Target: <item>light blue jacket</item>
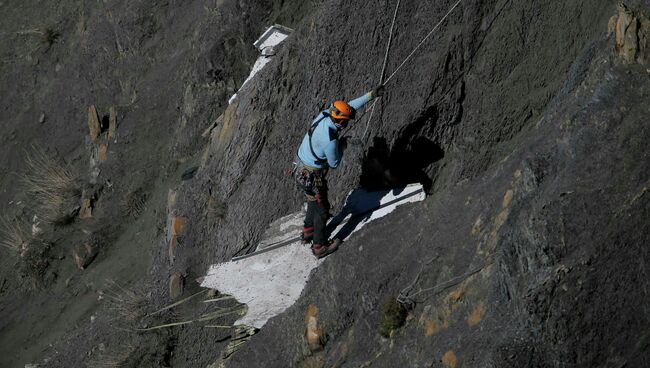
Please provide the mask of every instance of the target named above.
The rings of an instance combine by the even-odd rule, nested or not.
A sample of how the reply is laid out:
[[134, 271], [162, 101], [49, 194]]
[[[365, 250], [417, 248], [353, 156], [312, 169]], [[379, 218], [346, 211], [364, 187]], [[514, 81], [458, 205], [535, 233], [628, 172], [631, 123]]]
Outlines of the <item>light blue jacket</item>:
[[[330, 118], [328, 110], [324, 110], [313, 120], [312, 125], [317, 123], [311, 138], [311, 142], [313, 150], [319, 158], [314, 157], [310, 148], [310, 139], [309, 134], [306, 134], [298, 150], [298, 158], [306, 165], [318, 168], [322, 168], [326, 167], [335, 168], [339, 165], [343, 154], [338, 144], [338, 130], [335, 125], [333, 120]], [[349, 105], [358, 111], [373, 98], [371, 91], [349, 102]], [[319, 159], [325, 160], [328, 162], [321, 164], [316, 161]]]

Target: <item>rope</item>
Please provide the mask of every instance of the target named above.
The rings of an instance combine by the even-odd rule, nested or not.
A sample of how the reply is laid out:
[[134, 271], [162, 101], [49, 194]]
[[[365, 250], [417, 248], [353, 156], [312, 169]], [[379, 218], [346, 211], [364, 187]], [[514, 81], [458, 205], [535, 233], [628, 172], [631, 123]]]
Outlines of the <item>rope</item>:
[[[395, 9], [390, 29], [389, 36], [387, 43], [382, 69], [380, 75], [379, 85], [385, 84], [383, 82], [385, 75], [389, 54], [392, 43], [394, 26], [395, 24], [401, 0], [398, 0]], [[374, 113], [376, 103], [376, 99], [371, 106], [371, 111], [365, 127], [364, 132], [361, 138], [362, 142], [364, 140], [371, 120]]]
[[494, 259], [489, 259], [486, 263], [463, 274], [454, 277], [446, 281], [429, 288], [423, 289], [411, 294], [411, 291], [418, 281], [424, 267], [424, 264], [421, 270], [418, 274], [413, 282], [399, 293], [398, 297], [396, 298], [399, 303], [407, 307], [411, 308], [416, 304], [415, 297], [420, 294], [427, 292], [433, 291], [432, 295], [435, 295], [448, 288], [456, 285], [464, 281], [470, 277], [480, 272], [494, 263]]
[[384, 83], [383, 82], [385, 75], [389, 54], [390, 48], [392, 44], [394, 26], [395, 24], [397, 15], [401, 0], [398, 0], [396, 6], [393, 17], [390, 30], [389, 37], [387, 44], [384, 60], [380, 76], [380, 85]]
[[374, 113], [374, 111], [377, 100], [376, 100], [372, 103], [369, 117], [366, 123], [366, 126], [363, 133], [361, 140], [362, 142], [365, 138], [370, 122]]
[[[386, 85], [414, 55], [419, 49], [449, 16], [462, 1], [463, 0], [458, 0], [432, 29], [417, 45], [411, 52], [393, 72], [384, 82], [384, 79], [389, 53], [392, 42], [393, 30], [400, 3], [400, 0], [398, 0], [391, 25], [390, 33], [385, 55], [380, 78], [380, 85]], [[371, 106], [370, 113], [364, 132], [361, 138], [362, 142], [364, 140], [374, 113], [377, 100], [374, 100]]]
[[458, 0], [452, 7], [445, 15], [422, 40], [404, 60], [386, 80], [383, 84], [387, 84], [396, 74], [407, 62], [424, 43], [444, 21], [463, 0]]

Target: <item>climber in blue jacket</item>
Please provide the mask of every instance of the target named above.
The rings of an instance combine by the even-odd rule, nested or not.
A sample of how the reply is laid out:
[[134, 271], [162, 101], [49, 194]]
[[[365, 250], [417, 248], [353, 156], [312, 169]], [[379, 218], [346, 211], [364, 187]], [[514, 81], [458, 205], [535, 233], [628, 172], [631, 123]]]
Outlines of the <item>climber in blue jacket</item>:
[[321, 112], [313, 121], [298, 150], [298, 164], [294, 173], [294, 177], [300, 188], [304, 191], [307, 201], [307, 211], [301, 236], [302, 240], [306, 244], [313, 241], [311, 248], [313, 253], [317, 258], [321, 258], [336, 251], [341, 243], [342, 239], [333, 239], [328, 241], [325, 229], [330, 207], [327, 194], [327, 186], [326, 175], [329, 168], [336, 168], [340, 164], [347, 141], [339, 138], [339, 132], [343, 129], [355, 118], [356, 112], [362, 108], [372, 99], [383, 95], [384, 87], [382, 85], [349, 102], [341, 100], [334, 101], [328, 109]]

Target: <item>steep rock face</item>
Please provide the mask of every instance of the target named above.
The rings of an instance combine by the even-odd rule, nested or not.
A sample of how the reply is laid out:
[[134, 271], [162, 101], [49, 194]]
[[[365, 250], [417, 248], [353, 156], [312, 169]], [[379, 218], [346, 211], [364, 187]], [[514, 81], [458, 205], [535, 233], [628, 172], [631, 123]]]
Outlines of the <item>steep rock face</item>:
[[[401, 210], [389, 220], [380, 221], [349, 242], [316, 271], [300, 301], [285, 314], [274, 319], [233, 358], [229, 367], [247, 367], [264, 362], [264, 366], [419, 367], [470, 367], [645, 366], [648, 361], [647, 271], [649, 230], [646, 218], [650, 209], [647, 142], [650, 132], [644, 118], [648, 111], [644, 103], [650, 91], [646, 69], [621, 66], [612, 55], [611, 37], [587, 46], [569, 72], [584, 71], [557, 94], [538, 121], [517, 138], [515, 149], [503, 160], [492, 165], [480, 176], [435, 192], [424, 205]], [[387, 340], [377, 334], [383, 317], [383, 299], [405, 290], [415, 304], [404, 326], [395, 330]], [[323, 352], [311, 353], [308, 346], [303, 318], [315, 305], [318, 309], [318, 323], [327, 342]]]
[[[417, 181], [427, 186], [431, 197], [423, 204], [405, 208], [359, 232], [315, 272], [299, 303], [271, 322], [230, 358], [229, 366], [379, 366], [469, 366], [648, 366], [647, 314], [648, 206], [647, 114], [648, 74], [642, 64], [645, 50], [643, 1], [630, 2], [622, 16], [612, 1], [464, 2], [392, 79], [369, 124], [360, 118], [349, 133], [362, 141], [348, 150], [343, 165], [329, 175], [334, 206], [356, 185], [377, 188]], [[52, 248], [65, 255], [67, 244], [84, 244], [86, 230], [103, 245], [84, 274], [62, 255], [52, 263], [56, 274], [47, 291], [24, 292], [24, 282], [14, 280], [12, 258], [3, 257], [0, 285], [2, 319], [2, 364], [12, 366], [47, 356], [51, 367], [114, 364], [142, 367], [208, 366], [226, 347], [229, 331], [194, 325], [134, 334], [122, 331], [98, 300], [106, 278], [118, 278], [122, 284], [146, 284], [149, 313], [197, 290], [193, 279], [203, 275], [208, 265], [251, 250], [269, 222], [298, 209], [303, 198], [284, 174], [313, 116], [331, 99], [356, 97], [378, 83], [394, 2], [304, 1], [216, 1], [204, 3], [130, 1], [102, 3], [0, 3], [7, 20], [2, 25], [2, 106], [0, 146], [0, 197], [5, 213], [31, 218], [29, 206], [21, 205], [18, 175], [24, 163], [20, 148], [32, 142], [88, 173], [86, 108], [97, 105], [101, 126], [114, 105], [119, 123], [114, 140], [105, 145], [91, 220], [56, 230]], [[387, 70], [389, 76], [453, 3], [402, 2]], [[297, 28], [274, 59], [228, 108], [225, 103], [244, 78], [256, 55], [251, 43], [267, 23], [277, 22]], [[404, 321], [386, 326], [385, 300], [402, 293], [410, 308]], [[153, 321], [163, 323], [206, 312], [205, 306], [183, 305]], [[614, 13], [621, 32], [606, 34], [609, 18]], [[180, 182], [180, 173], [198, 164], [194, 179]], [[214, 121], [218, 124], [207, 139], [200, 135]]]
[[[367, 185], [390, 182], [422, 181], [434, 190], [473, 177], [512, 150], [511, 139], [540, 118], [542, 109], [561, 86], [570, 65], [588, 40], [603, 29], [611, 12], [603, 7], [596, 9], [581, 2], [566, 2], [562, 4], [516, 4], [496, 1], [479, 4], [463, 4], [388, 85], [389, 93], [379, 104], [362, 146], [349, 151], [342, 167], [330, 174], [333, 204], [338, 205], [347, 191], [362, 181]], [[190, 268], [198, 255], [207, 255], [205, 263], [227, 259], [258, 239], [266, 224], [298, 207], [301, 199], [283, 172], [292, 162], [299, 142], [312, 118], [326, 101], [339, 97], [357, 97], [378, 82], [393, 3], [369, 4], [339, 2], [324, 4], [306, 18], [277, 56], [254, 84], [247, 85], [236, 103], [225, 114], [226, 120], [215, 131], [196, 181], [185, 184], [180, 189], [187, 213], [195, 213], [186, 264]], [[432, 24], [446, 12], [450, 4], [404, 4], [399, 14], [388, 71], [394, 70], [429, 30], [421, 24]], [[215, 198], [226, 210], [217, 218], [210, 216], [206, 198]], [[366, 127], [366, 121], [360, 118], [349, 134], [360, 139]], [[382, 169], [391, 169], [392, 177], [377, 176], [377, 164]], [[600, 24], [586, 19], [601, 19]], [[589, 27], [571, 26], [584, 23]]]
[[[538, 366], [620, 364], [642, 365], [645, 360], [647, 319], [642, 306], [649, 296], [636, 282], [645, 278], [647, 196], [646, 127], [642, 122], [648, 77], [644, 69], [619, 66], [613, 52], [614, 42], [606, 33], [608, 19], [615, 9], [608, 1], [599, 6], [578, 1], [520, 4], [507, 1], [463, 5], [392, 81], [368, 130], [369, 136], [330, 177], [334, 205], [339, 204], [348, 189], [360, 183], [368, 186], [415, 180], [428, 184], [432, 197], [423, 205], [401, 210], [390, 219], [374, 224], [332, 256], [314, 275], [301, 300], [285, 314], [273, 320], [231, 360], [230, 366], [439, 366]], [[308, 16], [274, 61], [225, 113], [223, 123], [214, 132], [196, 180], [178, 189], [193, 228], [179, 266], [198, 276], [205, 266], [251, 249], [268, 222], [297, 208], [302, 200], [290, 180], [283, 177], [303, 133], [323, 100], [360, 95], [377, 81], [392, 4], [355, 4], [344, 2], [324, 3], [313, 16]], [[402, 5], [388, 71], [394, 70], [427, 31], [422, 25], [442, 16], [450, 4]], [[417, 279], [412, 291], [414, 305], [404, 326], [385, 341], [378, 334], [384, 298], [397, 294]], [[311, 354], [305, 339], [305, 314], [312, 303], [318, 308], [318, 325], [328, 339], [323, 352]], [[206, 194], [223, 205], [219, 216], [210, 216]], [[366, 126], [362, 118], [350, 133], [360, 138]], [[633, 262], [636, 268], [624, 274], [616, 272]], [[349, 17], [353, 8], [355, 22], [341, 22]]]

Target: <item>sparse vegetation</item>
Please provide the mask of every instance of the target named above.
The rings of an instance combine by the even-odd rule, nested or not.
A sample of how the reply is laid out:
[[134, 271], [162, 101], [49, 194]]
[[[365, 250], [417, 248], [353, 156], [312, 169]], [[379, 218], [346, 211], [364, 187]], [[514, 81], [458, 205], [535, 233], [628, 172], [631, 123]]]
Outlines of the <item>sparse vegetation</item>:
[[45, 28], [41, 33], [41, 42], [48, 46], [48, 48], [58, 41], [61, 35], [59, 32], [51, 28]]
[[103, 293], [108, 308], [114, 316], [113, 320], [118, 320], [126, 324], [134, 324], [146, 315], [146, 311], [148, 299], [146, 294], [143, 288], [137, 286], [129, 289], [119, 285], [115, 281], [109, 280], [107, 289]]
[[108, 351], [103, 351], [95, 358], [89, 362], [88, 367], [93, 368], [117, 368], [126, 366], [128, 359], [136, 350], [136, 346], [130, 343]]
[[389, 296], [386, 300], [384, 304], [383, 313], [383, 319], [381, 323], [379, 333], [384, 337], [388, 338], [393, 330], [395, 330], [403, 326], [406, 320], [407, 312], [405, 308], [398, 302], [394, 296]]
[[123, 212], [125, 216], [133, 218], [137, 218], [144, 211], [146, 202], [148, 198], [148, 194], [141, 188], [139, 188], [127, 194], [125, 198], [122, 203]]
[[48, 254], [51, 244], [43, 241], [40, 239], [33, 237], [29, 230], [28, 226], [17, 220], [11, 221], [4, 217], [0, 219], [0, 234], [1, 238], [0, 243], [4, 249], [8, 249], [16, 253], [19, 258], [19, 269], [22, 274], [30, 277], [35, 284], [41, 283], [44, 280], [49, 263]]
[[34, 286], [39, 285], [43, 285], [46, 279], [47, 270], [50, 265], [50, 258], [48, 254], [52, 244], [39, 239], [33, 238], [25, 249], [21, 253], [20, 270], [22, 274], [30, 277], [34, 283]]
[[[141, 329], [138, 329], [138, 331], [150, 331], [167, 328], [185, 325], [192, 324], [200, 322], [206, 322], [215, 320], [221, 318], [234, 315], [241, 316], [245, 314], [247, 310], [247, 305], [238, 305], [233, 307], [225, 309], [223, 308], [203, 314], [193, 319], [174, 322]], [[208, 327], [213, 328], [218, 327], [223, 328], [223, 325], [204, 325], [204, 327]]]
[[0, 245], [5, 248], [18, 253], [24, 252], [29, 246], [31, 235], [27, 228], [22, 224], [17, 221], [10, 221], [5, 216], [0, 219]]
[[61, 38], [61, 33], [53, 28], [47, 27], [42, 29], [36, 28], [38, 29], [29, 29], [17, 31], [16, 30], [15, 34], [20, 35], [34, 35], [39, 36], [42, 44], [46, 45], [48, 49]]
[[77, 177], [69, 166], [60, 163], [40, 149], [34, 148], [27, 156], [26, 160], [27, 172], [23, 178], [23, 182], [28, 193], [37, 204], [39, 214], [46, 222], [56, 225], [64, 225], [70, 223], [74, 218], [79, 209], [81, 190]]

